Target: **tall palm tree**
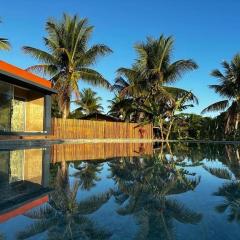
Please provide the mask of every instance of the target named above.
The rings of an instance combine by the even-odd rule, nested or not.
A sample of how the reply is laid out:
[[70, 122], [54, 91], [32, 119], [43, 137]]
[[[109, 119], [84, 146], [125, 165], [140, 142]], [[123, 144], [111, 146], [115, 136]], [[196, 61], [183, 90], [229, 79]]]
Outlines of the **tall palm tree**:
[[[174, 114], [169, 114], [171, 109], [173, 110], [175, 105], [177, 105], [175, 96], [178, 95], [188, 94], [188, 91], [167, 86], [179, 79], [185, 72], [196, 69], [199, 66], [191, 59], [172, 62], [172, 51], [174, 42], [172, 37], [165, 37], [162, 35], [157, 39], [148, 37], [146, 42], [140, 43], [135, 45], [135, 49], [138, 55], [137, 59], [131, 68], [121, 68], [117, 71], [118, 75], [112, 88], [123, 98], [122, 101], [131, 100], [132, 102], [132, 109], [135, 115], [138, 113], [137, 120], [146, 118], [149, 120], [149, 116], [153, 116], [150, 120], [156, 124], [155, 118], [162, 122]], [[143, 110], [148, 108], [148, 112]], [[193, 94], [194, 100], [197, 100]]]
[[112, 52], [110, 48], [102, 44], [97, 44], [89, 47], [89, 41], [93, 31], [93, 26], [89, 26], [87, 18], [80, 18], [76, 15], [72, 17], [68, 15], [64, 14], [62, 20], [58, 22], [52, 19], [48, 20], [46, 24], [46, 29], [48, 36], [44, 38], [44, 43], [48, 51], [43, 50], [27, 46], [23, 47], [24, 52], [31, 55], [41, 63], [28, 68], [29, 71], [36, 71], [41, 73], [50, 75], [54, 87], [58, 92], [58, 101], [63, 113], [63, 118], [67, 118], [70, 111], [70, 102], [73, 93], [77, 99], [79, 96], [79, 89], [78, 82], [81, 80], [91, 84], [106, 87], [110, 87], [109, 82], [98, 72], [92, 68], [91, 68], [98, 58]]
[[74, 110], [74, 112], [78, 112], [79, 111], [83, 113], [83, 115], [88, 115], [94, 113], [99, 113], [103, 111], [103, 108], [100, 102], [102, 100], [101, 97], [98, 97], [96, 92], [95, 92], [89, 88], [85, 89], [83, 89], [80, 93], [79, 100], [75, 101], [75, 105], [76, 103], [79, 107], [78, 108]]
[[[11, 46], [8, 40], [5, 38], [0, 37], [0, 50], [9, 50]], [[1, 19], [0, 22], [1, 24]]]
[[238, 129], [239, 122], [240, 102], [240, 54], [236, 54], [230, 63], [226, 61], [222, 61], [222, 66], [224, 70], [224, 73], [217, 69], [212, 71], [211, 75], [219, 80], [219, 84], [208, 86], [212, 89], [222, 97], [225, 99], [212, 104], [203, 110], [202, 113], [214, 111], [225, 111], [225, 134], [229, 133]]

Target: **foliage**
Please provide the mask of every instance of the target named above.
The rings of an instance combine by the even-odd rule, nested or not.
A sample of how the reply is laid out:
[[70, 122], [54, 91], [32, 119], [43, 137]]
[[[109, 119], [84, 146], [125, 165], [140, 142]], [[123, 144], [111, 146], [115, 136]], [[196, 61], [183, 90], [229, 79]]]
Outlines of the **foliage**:
[[[197, 67], [196, 63], [191, 59], [172, 62], [172, 51], [174, 42], [172, 37], [165, 37], [162, 35], [157, 39], [148, 37], [146, 41], [135, 45], [135, 49], [137, 53], [137, 59], [131, 68], [121, 68], [117, 70], [118, 75], [112, 88], [116, 95], [116, 98], [111, 102], [110, 111], [109, 113], [119, 117], [121, 115], [125, 121], [144, 122], [152, 122], [155, 126], [160, 128], [161, 134], [161, 138], [168, 140], [175, 117], [174, 116], [176, 112], [184, 110], [193, 105], [188, 103], [197, 103], [197, 98], [190, 92], [183, 89], [175, 88], [168, 85], [178, 80], [185, 72], [196, 69]], [[167, 126], [164, 130], [164, 125]]]
[[[8, 40], [8, 39], [0, 37], [0, 50], [10, 50], [11, 46]], [[1, 24], [1, 19], [0, 22]]]
[[225, 111], [224, 117], [225, 119], [225, 134], [235, 133], [238, 129], [239, 121], [240, 99], [240, 54], [236, 54], [230, 63], [223, 61], [222, 64], [224, 70], [223, 74], [219, 69], [212, 71], [211, 75], [215, 77], [219, 80], [219, 84], [208, 86], [212, 89], [222, 97], [225, 99], [215, 103], [214, 103], [203, 110], [202, 113], [213, 111]]

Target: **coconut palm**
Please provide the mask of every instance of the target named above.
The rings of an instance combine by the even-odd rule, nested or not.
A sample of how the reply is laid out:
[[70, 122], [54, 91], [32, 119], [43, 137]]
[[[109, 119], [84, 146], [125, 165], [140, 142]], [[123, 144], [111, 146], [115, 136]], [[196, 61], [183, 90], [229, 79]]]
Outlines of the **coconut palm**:
[[225, 99], [212, 104], [203, 110], [202, 113], [214, 111], [225, 111], [225, 133], [229, 133], [238, 129], [239, 122], [240, 102], [240, 54], [236, 54], [230, 63], [226, 61], [222, 61], [222, 66], [224, 70], [224, 73], [217, 69], [212, 71], [211, 75], [219, 80], [219, 84], [212, 85], [208, 86]]
[[[9, 41], [5, 38], [1, 38], [0, 36], [0, 50], [9, 50], [11, 46], [10, 45]], [[0, 22], [1, 24], [1, 19]]]
[[116, 96], [111, 100], [107, 101], [109, 102], [109, 110], [108, 114], [114, 117], [119, 118], [120, 118], [125, 121], [130, 120], [130, 116], [132, 112], [134, 106], [133, 99], [126, 98], [122, 96], [118, 95], [114, 95]]
[[[189, 93], [188, 91], [167, 86], [177, 80], [186, 72], [197, 68], [197, 64], [192, 60], [179, 60], [175, 62], [171, 62], [172, 55], [173, 41], [172, 37], [165, 38], [162, 34], [158, 39], [148, 38], [146, 42], [140, 43], [135, 45], [135, 49], [138, 55], [137, 59], [131, 68], [121, 68], [117, 71], [118, 75], [113, 86], [113, 90], [118, 93], [116, 95], [121, 97], [121, 102], [113, 106], [119, 109], [118, 105], [127, 106], [124, 102], [131, 101], [132, 113], [135, 121], [144, 121], [149, 120], [156, 124], [156, 120], [162, 124], [167, 119], [169, 123], [169, 117], [173, 116], [175, 110], [173, 110], [179, 104], [175, 101], [177, 96]], [[194, 94], [192, 99], [196, 100]], [[170, 113], [170, 108], [174, 111]], [[169, 129], [171, 132], [171, 123]], [[179, 102], [179, 97], [177, 97], [177, 98]], [[167, 134], [168, 139], [169, 134]]]
[[59, 22], [52, 19], [48, 20], [46, 24], [46, 29], [48, 36], [44, 38], [44, 43], [48, 50], [48, 51], [43, 50], [27, 46], [23, 47], [24, 52], [31, 55], [41, 63], [28, 68], [29, 71], [36, 71], [41, 73], [50, 75], [54, 87], [58, 92], [58, 97], [59, 105], [63, 112], [63, 118], [67, 118], [70, 111], [70, 102], [73, 93], [77, 99], [80, 96], [78, 84], [79, 80], [95, 85], [106, 87], [110, 87], [109, 82], [98, 72], [92, 68], [91, 68], [98, 58], [111, 52], [111, 49], [105, 45], [101, 44], [97, 44], [89, 47], [89, 41], [93, 31], [93, 26], [89, 26], [87, 18], [82, 19], [75, 15], [74, 17], [64, 14], [63, 19]]
[[83, 89], [80, 93], [79, 100], [75, 101], [75, 105], [76, 103], [79, 107], [73, 111], [76, 112], [80, 112], [84, 115], [87, 115], [95, 113], [99, 113], [103, 111], [103, 108], [100, 102], [102, 100], [101, 97], [98, 97], [96, 92], [95, 92], [89, 88], [85, 89]]
[[17, 234], [17, 239], [27, 239], [43, 232], [47, 231], [47, 239], [98, 239], [106, 239], [110, 237], [110, 234], [96, 225], [88, 216], [96, 211], [109, 200], [111, 193], [109, 192], [90, 197], [81, 201], [76, 200], [79, 187], [79, 180], [70, 185], [68, 174], [68, 167], [65, 162], [58, 171], [55, 182], [54, 191], [50, 195], [48, 204], [37, 209], [29, 211], [24, 215], [36, 221]]
[[174, 82], [181, 78], [184, 73], [198, 68], [197, 64], [191, 59], [185, 60], [178, 60], [172, 63], [172, 57], [173, 47], [174, 41], [172, 37], [166, 37], [162, 34], [158, 39], [148, 37], [146, 42], [139, 43], [135, 45], [135, 47], [138, 57], [134, 65], [138, 70], [146, 81], [146, 85], [149, 90], [150, 95], [162, 94], [168, 96], [167, 91], [162, 87], [166, 84], [169, 84]]

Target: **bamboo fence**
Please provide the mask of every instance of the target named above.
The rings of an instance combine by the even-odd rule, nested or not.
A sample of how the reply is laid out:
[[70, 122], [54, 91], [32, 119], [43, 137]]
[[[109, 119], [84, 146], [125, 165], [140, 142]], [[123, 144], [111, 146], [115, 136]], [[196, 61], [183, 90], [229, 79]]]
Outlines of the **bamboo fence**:
[[152, 124], [148, 124], [143, 126], [138, 126], [140, 125], [136, 123], [114, 122], [100, 121], [84, 120], [70, 119], [52, 118], [52, 133], [54, 138], [67, 139], [153, 139], [153, 131]]

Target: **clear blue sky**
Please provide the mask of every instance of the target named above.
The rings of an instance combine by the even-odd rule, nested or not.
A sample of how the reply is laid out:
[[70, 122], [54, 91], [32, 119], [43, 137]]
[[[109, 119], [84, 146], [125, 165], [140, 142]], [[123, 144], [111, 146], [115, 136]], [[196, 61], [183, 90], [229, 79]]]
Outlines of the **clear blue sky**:
[[[199, 65], [199, 69], [186, 75], [178, 82], [174, 85], [193, 91], [199, 98], [200, 102], [199, 106], [192, 108], [190, 112], [198, 113], [209, 104], [220, 99], [214, 92], [208, 89], [207, 85], [215, 83], [217, 81], [209, 75], [212, 69], [219, 68], [221, 60], [230, 60], [236, 52], [240, 52], [240, 0], [180, 0], [118, 0], [43, 0], [39, 1], [27, 0], [8, 0], [1, 4], [1, 8], [0, 15], [3, 22], [0, 26], [0, 36], [8, 37], [13, 47], [10, 52], [0, 52], [0, 58], [20, 67], [25, 68], [36, 63], [31, 57], [23, 54], [20, 48], [24, 45], [35, 46], [33, 47], [44, 48], [42, 38], [46, 34], [44, 29], [46, 20], [50, 17], [61, 18], [63, 12], [71, 14], [77, 14], [81, 17], [88, 17], [91, 24], [95, 26], [95, 30], [91, 41], [94, 43], [104, 43], [111, 47], [114, 53], [107, 57], [101, 59], [95, 67], [99, 71], [112, 83], [115, 77], [115, 71], [120, 67], [130, 67], [136, 57], [133, 47], [134, 43], [144, 40], [148, 36], [158, 37], [161, 33], [174, 36], [175, 40], [174, 59], [193, 58]], [[112, 98], [112, 94], [105, 90], [97, 88], [95, 89], [102, 98], [105, 107], [107, 104], [107, 100]], [[86, 87], [86, 85], [80, 83], [80, 87]]]

